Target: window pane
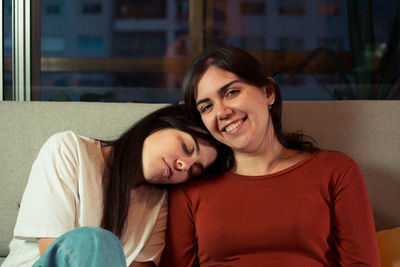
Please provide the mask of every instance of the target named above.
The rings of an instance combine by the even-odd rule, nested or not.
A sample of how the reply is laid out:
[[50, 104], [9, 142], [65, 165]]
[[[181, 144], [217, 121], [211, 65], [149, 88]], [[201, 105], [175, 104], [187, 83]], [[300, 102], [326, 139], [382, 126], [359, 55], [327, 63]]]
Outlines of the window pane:
[[[348, 49], [346, 9], [346, 0], [281, 0], [277, 1], [265, 0], [214, 0], [213, 14], [214, 28], [214, 43], [233, 45], [241, 47], [245, 49], [258, 49], [273, 50], [286, 49], [309, 50], [315, 48], [318, 44], [319, 40], [329, 40], [332, 44], [333, 40], [346, 41], [342, 49]], [[387, 30], [383, 26], [381, 30]]]
[[109, 1], [105, 0], [70, 1], [64, 0], [41, 0], [41, 87], [40, 100], [95, 101], [159, 102], [167, 102], [174, 103], [180, 101], [180, 90], [183, 74], [189, 61], [182, 59], [187, 57], [188, 37], [188, 0], [138, 0], [134, 1], [122, 0]]
[[[347, 0], [214, 0], [212, 7], [207, 9], [207, 20], [212, 22], [209, 27], [206, 41], [207, 45], [230, 45], [239, 47], [255, 54], [272, 74], [279, 73], [283, 75], [277, 77], [281, 84], [284, 99], [308, 99], [313, 100], [340, 99], [344, 85], [344, 76], [339, 75], [340, 69], [327, 55], [326, 51], [330, 49], [335, 53], [347, 74], [346, 78], [350, 82], [356, 98], [370, 98], [378, 95], [372, 91], [377, 89], [380, 76], [379, 69], [369, 81], [372, 81], [371, 89], [365, 93], [358, 91], [360, 81], [355, 78], [350, 49], [350, 44], [348, 26], [348, 16], [355, 17], [348, 11]], [[373, 67], [378, 66], [383, 59], [382, 54], [389, 45], [389, 39], [395, 16], [395, 12], [399, 1], [395, 0], [373, 1], [373, 23], [375, 35], [374, 51], [366, 51], [361, 57], [367, 61], [368, 55], [373, 56], [376, 63]], [[297, 66], [317, 47], [323, 47], [325, 53], [319, 52], [321, 56], [315, 56], [311, 62], [318, 62], [317, 67], [304, 68], [296, 74]], [[366, 1], [357, 1], [361, 3], [358, 11], [360, 15], [361, 35], [365, 44], [366, 19], [368, 15], [366, 11]], [[392, 94], [388, 94], [386, 98], [400, 99], [400, 86], [392, 85]], [[398, 57], [398, 49], [392, 57]], [[398, 61], [396, 69], [400, 68]], [[398, 84], [400, 79], [397, 72]], [[397, 91], [398, 97], [393, 94]]]

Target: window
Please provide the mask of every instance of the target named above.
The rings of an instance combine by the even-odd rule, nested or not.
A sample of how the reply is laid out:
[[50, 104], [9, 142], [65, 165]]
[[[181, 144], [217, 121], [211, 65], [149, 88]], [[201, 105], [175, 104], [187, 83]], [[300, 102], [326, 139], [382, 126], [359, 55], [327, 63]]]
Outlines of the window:
[[54, 37], [51, 37], [47, 38], [43, 38], [41, 41], [41, 47], [43, 50], [41, 51], [45, 54], [50, 55], [54, 54], [58, 55], [63, 54], [66, 50], [66, 40], [61, 37], [60, 38]]
[[61, 13], [61, 6], [60, 4], [56, 5], [58, 4], [51, 4], [53, 5], [48, 5], [46, 8], [46, 13], [49, 15], [57, 15]]
[[337, 16], [342, 14], [341, 5], [338, 3], [320, 3], [318, 6], [318, 13], [322, 16]]
[[115, 18], [144, 19], [166, 18], [166, 0], [134, 0], [136, 1], [128, 0], [115, 0]]
[[278, 9], [279, 14], [283, 15], [284, 16], [295, 16], [304, 15], [305, 11], [304, 3], [300, 2], [293, 2], [283, 1], [280, 5]]
[[242, 1], [241, 3], [240, 1], [240, 14], [243, 15], [264, 15], [265, 13], [265, 3], [263, 2], [246, 2]]
[[166, 51], [166, 37], [164, 32], [133, 32], [115, 32], [113, 39], [114, 41], [113, 52], [113, 56], [143, 57], [159, 57], [163, 56]]
[[87, 15], [88, 14], [101, 14], [102, 12], [102, 4], [100, 3], [86, 3], [82, 5], [82, 13]]
[[79, 52], [86, 53], [87, 56], [99, 54], [103, 53], [105, 48], [103, 38], [100, 36], [78, 36], [78, 46]]

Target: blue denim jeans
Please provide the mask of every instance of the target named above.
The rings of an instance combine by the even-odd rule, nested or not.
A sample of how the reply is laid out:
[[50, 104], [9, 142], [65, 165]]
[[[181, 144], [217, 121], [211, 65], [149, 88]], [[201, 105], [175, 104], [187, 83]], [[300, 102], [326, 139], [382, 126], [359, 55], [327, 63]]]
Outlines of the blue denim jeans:
[[124, 253], [119, 239], [111, 232], [100, 228], [92, 227], [81, 227], [64, 234], [58, 238], [48, 247], [46, 251], [33, 266], [36, 267], [50, 267], [83, 266], [87, 267], [92, 266], [107, 266], [126, 267], [126, 262]]

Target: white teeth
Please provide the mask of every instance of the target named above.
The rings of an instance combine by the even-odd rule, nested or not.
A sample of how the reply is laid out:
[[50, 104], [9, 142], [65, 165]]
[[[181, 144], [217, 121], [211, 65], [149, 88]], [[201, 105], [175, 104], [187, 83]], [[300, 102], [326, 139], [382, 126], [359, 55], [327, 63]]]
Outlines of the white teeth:
[[232, 124], [226, 127], [225, 130], [227, 132], [231, 132], [235, 130], [242, 122], [240, 121], [237, 122]]

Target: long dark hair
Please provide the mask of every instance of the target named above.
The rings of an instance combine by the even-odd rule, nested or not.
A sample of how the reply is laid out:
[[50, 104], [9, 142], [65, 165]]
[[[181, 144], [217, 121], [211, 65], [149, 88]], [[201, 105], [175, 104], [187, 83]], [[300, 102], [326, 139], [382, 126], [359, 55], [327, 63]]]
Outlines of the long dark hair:
[[130, 193], [132, 189], [138, 186], [144, 180], [142, 168], [142, 149], [144, 140], [153, 133], [159, 130], [167, 128], [173, 128], [188, 133], [194, 138], [204, 140], [215, 146], [218, 152], [217, 159], [205, 172], [221, 173], [231, 169], [233, 162], [228, 160], [234, 158], [230, 148], [217, 142], [212, 136], [200, 130], [199, 126], [187, 117], [181, 104], [165, 106], [164, 107], [151, 113], [137, 122], [117, 139], [112, 141], [102, 141], [102, 145], [112, 146], [107, 162], [110, 166], [109, 170], [105, 169], [103, 173], [103, 210], [101, 223], [101, 227], [112, 232], [121, 238], [128, 213], [130, 200]]
[[185, 75], [183, 82], [183, 96], [188, 112], [193, 120], [195, 120], [205, 128], [202, 122], [200, 114], [197, 109], [196, 104], [197, 87], [200, 79], [210, 66], [214, 66], [234, 74], [241, 78], [244, 82], [261, 88], [265, 87], [275, 93], [275, 101], [270, 110], [275, 135], [280, 143], [286, 148], [309, 152], [313, 151], [318, 149], [311, 137], [306, 136], [300, 132], [284, 134], [282, 131], [281, 119], [282, 109], [282, 98], [280, 89], [277, 83], [267, 77], [271, 77], [259, 62], [251, 55], [245, 51], [234, 47], [225, 46], [210, 49], [203, 52], [194, 60]]

